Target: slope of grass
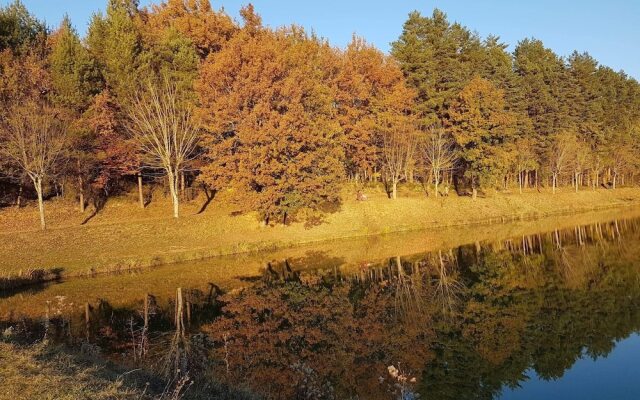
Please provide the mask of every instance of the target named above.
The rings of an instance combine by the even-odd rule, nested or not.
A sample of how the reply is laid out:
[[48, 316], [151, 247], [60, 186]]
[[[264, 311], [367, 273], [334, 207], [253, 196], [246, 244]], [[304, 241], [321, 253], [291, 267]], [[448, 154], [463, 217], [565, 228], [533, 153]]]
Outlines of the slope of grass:
[[41, 344], [25, 347], [0, 342], [0, 399], [12, 400], [53, 399], [58, 400], [97, 399], [122, 400], [151, 398], [139, 388], [126, 387], [122, 379], [122, 375], [110, 369], [105, 365], [96, 365], [69, 354], [57, 347]]
[[616, 190], [583, 191], [576, 194], [567, 189], [555, 195], [533, 191], [523, 194], [499, 194], [474, 201], [469, 197], [427, 198], [417, 191], [402, 193], [398, 200], [392, 201], [379, 191], [371, 190], [367, 201], [357, 202], [353, 193], [345, 192], [343, 203], [338, 211], [326, 215], [323, 222], [311, 227], [301, 222], [285, 226], [263, 227], [254, 215], [237, 215], [234, 208], [216, 198], [204, 212], [199, 213], [203, 200], [183, 204], [181, 217], [178, 221], [170, 217], [170, 205], [167, 200], [158, 199], [143, 210], [137, 207], [134, 199], [126, 197], [109, 200], [104, 209], [85, 223], [92, 210], [82, 215], [68, 202], [54, 200], [46, 203], [50, 229], [43, 233], [37, 229], [37, 211], [34, 206], [0, 211], [0, 239], [4, 243], [0, 250], [0, 276], [26, 275], [28, 270], [58, 268], [61, 276], [76, 276], [199, 259], [213, 256], [279, 248], [334, 239], [421, 229], [434, 229], [446, 226], [528, 219], [551, 215], [576, 213], [596, 209], [621, 207], [640, 204], [640, 188], [623, 188]]

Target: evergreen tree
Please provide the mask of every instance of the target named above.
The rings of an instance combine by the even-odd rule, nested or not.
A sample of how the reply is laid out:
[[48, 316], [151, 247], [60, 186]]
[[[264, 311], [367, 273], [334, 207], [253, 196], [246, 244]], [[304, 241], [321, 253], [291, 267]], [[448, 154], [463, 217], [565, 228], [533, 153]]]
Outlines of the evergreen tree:
[[0, 7], [0, 52], [8, 49], [16, 53], [23, 53], [29, 50], [29, 47], [35, 43], [38, 38], [46, 36], [47, 32], [45, 24], [34, 17], [26, 8], [20, 0], [16, 0], [6, 7]]
[[142, 41], [139, 29], [137, 2], [132, 0], [110, 0], [107, 7], [106, 16], [99, 14], [94, 15], [90, 24], [87, 39], [87, 44], [92, 55], [96, 58], [106, 85], [121, 102], [131, 96], [138, 80], [138, 68], [140, 63], [139, 56], [142, 50]]
[[425, 17], [416, 11], [411, 13], [405, 24], [400, 38], [392, 44], [392, 55], [398, 60], [410, 86], [417, 90], [417, 107], [423, 118], [423, 125], [433, 125], [446, 119], [446, 111], [449, 104], [459, 93], [472, 76], [477, 73], [476, 68], [482, 57], [480, 38], [458, 23], [450, 24], [445, 14], [436, 8], [431, 17]]
[[54, 100], [59, 104], [80, 111], [87, 107], [91, 97], [100, 90], [99, 73], [94, 61], [87, 50], [82, 44], [76, 31], [72, 26], [68, 16], [64, 17], [60, 27], [51, 37], [52, 47], [49, 59], [54, 91]]

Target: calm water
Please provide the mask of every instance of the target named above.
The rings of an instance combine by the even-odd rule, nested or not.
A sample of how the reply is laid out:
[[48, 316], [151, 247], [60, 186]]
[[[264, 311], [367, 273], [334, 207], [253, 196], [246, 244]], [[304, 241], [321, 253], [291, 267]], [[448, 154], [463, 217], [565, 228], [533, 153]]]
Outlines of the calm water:
[[[196, 375], [208, 376], [274, 399], [638, 399], [640, 394], [640, 219], [595, 216], [589, 222], [573, 226], [556, 219], [557, 229], [532, 229], [524, 224], [492, 232], [477, 228], [478, 241], [458, 246], [432, 245], [424, 252], [419, 234], [386, 239], [381, 242], [369, 240], [335, 244], [332, 252], [321, 246], [301, 253], [258, 255], [248, 258], [173, 266], [143, 273], [68, 281], [0, 295], [0, 318], [6, 325], [18, 322], [33, 339], [43, 335], [74, 344], [89, 343], [114, 360], [129, 364], [155, 365], [166, 357], [176, 318], [175, 290], [181, 286], [189, 354], [181, 362]], [[148, 336], [142, 362], [135, 344], [144, 327], [144, 294], [148, 294]], [[473, 228], [466, 228], [459, 237], [473, 237]], [[234, 262], [251, 266], [240, 272]]]

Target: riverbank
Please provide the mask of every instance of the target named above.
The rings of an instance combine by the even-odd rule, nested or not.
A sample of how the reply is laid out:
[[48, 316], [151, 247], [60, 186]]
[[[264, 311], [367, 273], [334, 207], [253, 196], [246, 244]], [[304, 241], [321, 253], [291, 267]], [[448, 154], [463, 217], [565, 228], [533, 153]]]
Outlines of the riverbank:
[[107, 360], [98, 353], [93, 354], [88, 350], [74, 349], [64, 345], [58, 345], [42, 341], [24, 345], [15, 343], [0, 336], [0, 400], [21, 400], [44, 399], [69, 400], [85, 399], [100, 400], [201, 400], [205, 399], [228, 400], [250, 400], [258, 397], [246, 392], [232, 389], [213, 381], [208, 381], [193, 385], [189, 380], [167, 383], [155, 373], [143, 368], [128, 369]]
[[0, 342], [0, 399], [6, 400], [27, 399], [106, 399], [116, 400], [135, 399], [150, 399], [154, 398], [147, 394], [143, 383], [137, 388], [123, 381], [123, 371], [116, 370], [104, 363], [88, 357], [66, 352], [61, 347], [48, 345], [41, 343], [28, 346], [21, 346]]
[[184, 205], [181, 218], [176, 221], [169, 217], [169, 206], [166, 201], [155, 201], [144, 210], [138, 209], [133, 201], [126, 198], [111, 200], [104, 209], [83, 224], [91, 210], [82, 215], [66, 202], [48, 202], [48, 214], [51, 228], [43, 233], [36, 229], [36, 211], [32, 206], [19, 210], [0, 211], [0, 239], [4, 244], [0, 250], [0, 276], [29, 283], [31, 279], [43, 280], [141, 268], [218, 256], [290, 247], [329, 240], [423, 229], [431, 230], [449, 226], [496, 223], [539, 218], [549, 216], [640, 205], [640, 188], [622, 188], [615, 190], [584, 191], [577, 193], [567, 190], [554, 195], [549, 192], [501, 193], [474, 201], [469, 197], [426, 198], [418, 192], [406, 193], [394, 202], [378, 192], [369, 193], [368, 201], [356, 202], [348, 193], [338, 212], [327, 214], [323, 222], [312, 227], [300, 221], [287, 226], [262, 227], [255, 215], [237, 215], [231, 206], [222, 207], [214, 200], [204, 212], [199, 212], [202, 204], [196, 201]]

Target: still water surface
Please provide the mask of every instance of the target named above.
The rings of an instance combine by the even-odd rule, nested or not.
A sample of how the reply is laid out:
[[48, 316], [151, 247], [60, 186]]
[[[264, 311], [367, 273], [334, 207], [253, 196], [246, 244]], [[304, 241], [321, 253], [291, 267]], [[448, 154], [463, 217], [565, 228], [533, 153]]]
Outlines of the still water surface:
[[418, 233], [321, 245], [310, 248], [170, 266], [151, 271], [60, 282], [0, 295], [0, 322], [29, 324], [34, 335], [42, 334], [43, 317], [47, 314], [49, 336], [74, 343], [90, 343], [116, 361], [132, 363], [134, 348], [131, 331], [140, 332], [144, 323], [144, 299], [148, 293], [149, 359], [161, 358], [176, 317], [175, 290], [181, 286], [187, 309], [184, 316], [193, 353], [186, 362], [191, 370], [274, 399], [306, 398], [333, 399], [640, 399], [640, 220], [634, 215], [609, 214], [596, 214], [578, 223], [561, 219], [492, 228], [479, 227], [446, 232], [441, 240]]

